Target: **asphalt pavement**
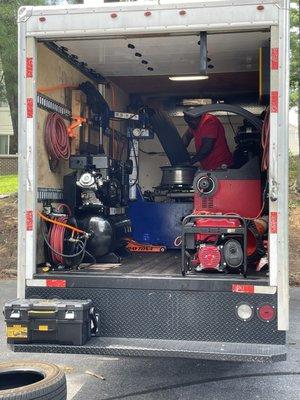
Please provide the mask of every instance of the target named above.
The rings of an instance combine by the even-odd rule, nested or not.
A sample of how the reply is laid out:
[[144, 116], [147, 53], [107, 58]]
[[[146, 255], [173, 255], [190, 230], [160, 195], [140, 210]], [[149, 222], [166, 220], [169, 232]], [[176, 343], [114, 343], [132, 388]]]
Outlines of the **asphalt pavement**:
[[[54, 363], [63, 368], [67, 375], [68, 391], [68, 400], [154, 400], [177, 400], [181, 399], [188, 400], [254, 400], [258, 399], [269, 400], [300, 400], [300, 288], [291, 288], [291, 324], [288, 339], [288, 361], [271, 364], [241, 363], [192, 360], [188, 359], [130, 358], [104, 357], [84, 355], [13, 353], [6, 344], [4, 333], [5, 328], [2, 316], [0, 322], [0, 361], [9, 360], [31, 359]], [[6, 300], [16, 298], [16, 281], [0, 281], [0, 307]]]

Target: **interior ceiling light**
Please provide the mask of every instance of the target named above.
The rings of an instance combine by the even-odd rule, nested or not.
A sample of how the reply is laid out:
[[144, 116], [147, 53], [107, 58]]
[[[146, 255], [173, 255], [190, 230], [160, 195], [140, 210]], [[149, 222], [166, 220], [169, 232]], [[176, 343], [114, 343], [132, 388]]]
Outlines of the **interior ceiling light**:
[[192, 81], [205, 80], [209, 78], [208, 75], [194, 75], [190, 76], [184, 75], [186, 76], [171, 76], [168, 78], [172, 81]]

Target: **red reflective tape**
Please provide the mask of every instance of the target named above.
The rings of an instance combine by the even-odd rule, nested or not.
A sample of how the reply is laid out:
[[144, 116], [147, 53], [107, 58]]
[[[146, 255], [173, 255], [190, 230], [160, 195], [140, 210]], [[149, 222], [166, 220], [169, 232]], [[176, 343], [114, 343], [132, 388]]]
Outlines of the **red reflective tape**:
[[61, 287], [65, 288], [66, 286], [66, 280], [55, 280], [47, 279], [46, 282], [46, 286], [49, 287]]
[[279, 66], [279, 49], [277, 48], [272, 48], [271, 53], [271, 69], [274, 70], [278, 70]]
[[270, 97], [270, 109], [271, 113], [278, 113], [278, 101], [279, 103], [278, 96], [278, 91], [271, 91]]
[[278, 213], [276, 212], [271, 212], [270, 215], [270, 233], [273, 234], [277, 234], [278, 230]]
[[32, 231], [33, 229], [33, 211], [31, 210], [27, 210], [26, 213], [26, 230], [28, 231]]
[[239, 293], [254, 293], [254, 285], [246, 285], [236, 284], [232, 284], [232, 292]]
[[26, 60], [26, 78], [32, 78], [33, 76], [33, 58], [31, 57], [27, 57]]
[[33, 118], [33, 98], [27, 98], [26, 104], [27, 110], [27, 118]]

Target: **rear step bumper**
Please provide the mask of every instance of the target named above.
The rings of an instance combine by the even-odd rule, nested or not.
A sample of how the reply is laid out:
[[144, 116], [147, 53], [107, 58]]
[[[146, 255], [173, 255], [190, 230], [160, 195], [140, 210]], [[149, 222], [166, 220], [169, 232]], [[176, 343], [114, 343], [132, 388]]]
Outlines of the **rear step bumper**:
[[239, 343], [211, 342], [172, 340], [146, 339], [122, 338], [92, 338], [88, 343], [82, 346], [78, 346], [50, 344], [14, 344], [12, 349], [16, 352], [64, 353], [77, 354], [108, 355], [121, 356], [138, 356], [187, 358], [213, 360], [233, 361], [272, 362], [286, 360], [286, 355], [287, 351], [286, 346], [282, 345], [259, 344]]

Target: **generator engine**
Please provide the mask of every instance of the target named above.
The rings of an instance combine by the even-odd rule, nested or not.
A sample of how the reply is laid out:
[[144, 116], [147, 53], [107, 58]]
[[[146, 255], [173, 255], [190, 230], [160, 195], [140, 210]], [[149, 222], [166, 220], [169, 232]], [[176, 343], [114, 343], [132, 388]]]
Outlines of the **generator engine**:
[[246, 240], [247, 230], [245, 220], [241, 217], [232, 214], [227, 216], [220, 214], [193, 214], [185, 218], [183, 222], [183, 273], [189, 270], [193, 269], [198, 272], [203, 271], [239, 271], [246, 261]]
[[[215, 235], [204, 233], [196, 234], [195, 238], [197, 250], [194, 258], [192, 262], [195, 266], [196, 271], [209, 270], [215, 270], [222, 271], [226, 268], [235, 269], [239, 268], [243, 262], [243, 250], [242, 235], [241, 222], [237, 219], [222, 218], [218, 219], [208, 218], [196, 219], [195, 224], [196, 226], [205, 230], [214, 230], [219, 233]], [[234, 232], [236, 235], [229, 234], [228, 231]], [[239, 229], [241, 234], [237, 234]]]
[[198, 271], [239, 272], [246, 274], [247, 265], [263, 255], [263, 246], [261, 238], [261, 233], [253, 220], [259, 215], [262, 207], [261, 185], [259, 163], [258, 158], [253, 158], [239, 169], [223, 169], [212, 171], [198, 171], [195, 176], [193, 185], [194, 189], [194, 212], [183, 220], [182, 251], [182, 273], [192, 270]]

